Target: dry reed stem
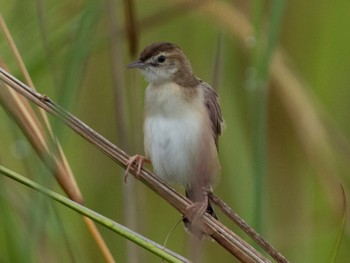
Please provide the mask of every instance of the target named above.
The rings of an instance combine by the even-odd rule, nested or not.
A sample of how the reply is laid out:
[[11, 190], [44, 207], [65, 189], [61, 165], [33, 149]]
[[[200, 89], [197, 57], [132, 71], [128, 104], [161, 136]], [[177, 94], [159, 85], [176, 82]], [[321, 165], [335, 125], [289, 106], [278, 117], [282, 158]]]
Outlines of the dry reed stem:
[[218, 206], [219, 206], [222, 211], [242, 230], [247, 234], [262, 248], [273, 258], [278, 262], [288, 262], [288, 260], [258, 233], [250, 226], [230, 207], [217, 196], [213, 193], [209, 193], [209, 198]]
[[137, 26], [137, 22], [135, 18], [135, 4], [133, 0], [124, 0], [124, 7], [125, 17], [126, 21], [125, 22], [127, 37], [130, 55], [133, 57], [135, 56], [138, 48], [139, 39], [139, 35]]
[[[53, 172], [58, 183], [70, 198], [78, 203], [82, 204], [84, 200], [67, 160], [57, 139], [53, 134], [46, 112], [39, 107], [40, 116], [44, 122], [44, 128], [28, 102], [7, 86], [1, 82], [0, 97], [1, 104], [4, 105], [8, 113], [12, 116], [42, 160]], [[19, 65], [21, 71], [30, 87], [35, 90], [34, 85], [12, 37], [6, 24], [0, 13], [0, 25]], [[112, 255], [93, 221], [87, 217], [83, 217], [88, 229], [104, 257], [107, 263], [114, 263], [115, 261]], [[46, 131], [50, 132], [48, 137]]]
[[[128, 160], [130, 156], [96, 132], [88, 126], [56, 104], [48, 97], [32, 90], [4, 70], [0, 68], [0, 79], [12, 88], [22, 95], [47, 111], [51, 114], [59, 119], [76, 132], [91, 143], [117, 163], [125, 168]], [[211, 236], [214, 240], [242, 262], [270, 262], [267, 258], [263, 256], [247, 243], [221, 223], [206, 213], [199, 221], [199, 226], [201, 230]], [[186, 210], [191, 203], [188, 199], [180, 195], [172, 188], [168, 186], [152, 173], [142, 168], [140, 176], [135, 177], [159, 195], [177, 210], [184, 215]], [[133, 167], [130, 172], [135, 175], [135, 171]]]

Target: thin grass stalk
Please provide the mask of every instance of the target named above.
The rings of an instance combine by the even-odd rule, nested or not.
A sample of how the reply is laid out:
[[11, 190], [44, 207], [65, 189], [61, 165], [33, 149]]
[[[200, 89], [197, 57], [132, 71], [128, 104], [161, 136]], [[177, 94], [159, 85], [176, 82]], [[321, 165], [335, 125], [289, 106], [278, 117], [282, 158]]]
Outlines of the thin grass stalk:
[[217, 38], [216, 44], [216, 48], [213, 66], [212, 72], [212, 77], [211, 86], [217, 91], [218, 91], [220, 84], [221, 77], [222, 71], [222, 67], [223, 61], [222, 56], [223, 58], [223, 50], [222, 39], [223, 37], [221, 32], [219, 32]]
[[[2, 239], [7, 241], [2, 243], [1, 249], [0, 262], [34, 262], [34, 254], [32, 249], [28, 246], [28, 242], [21, 231], [22, 230], [18, 227], [17, 220], [18, 219], [13, 211], [13, 208], [6, 198], [8, 192], [6, 186], [3, 182], [5, 180], [1, 179], [0, 182], [0, 206], [1, 212], [0, 223], [1, 227], [0, 231]], [[21, 249], [21, 253], [18, 253], [18, 247], [22, 248]], [[0, 164], [2, 161], [0, 158]]]
[[46, 18], [47, 18], [47, 16], [44, 11], [45, 7], [45, 1], [43, 0], [36, 0], [37, 14], [39, 27], [40, 29], [40, 33], [45, 51], [46, 51], [46, 57], [48, 61], [48, 67], [49, 65], [51, 75], [52, 75], [54, 87], [58, 89], [58, 72], [56, 64], [54, 60], [55, 58], [55, 50], [53, 49], [51, 44], [49, 40], [49, 36], [47, 28], [48, 22]]
[[[106, 0], [107, 20], [107, 24], [109, 32], [109, 39], [111, 55], [110, 57], [112, 72], [112, 86], [114, 98], [115, 118], [117, 134], [116, 139], [123, 149], [130, 150], [131, 141], [131, 137], [128, 132], [130, 129], [130, 121], [129, 123], [130, 115], [130, 109], [127, 102], [125, 84], [123, 73], [125, 69], [123, 63], [122, 40], [122, 35], [118, 32], [119, 22], [117, 12], [119, 7], [116, 0]], [[138, 229], [138, 218], [140, 218], [140, 213], [137, 209], [137, 203], [135, 195], [136, 190], [134, 181], [131, 181], [122, 188], [124, 204], [123, 207], [123, 214], [128, 226], [134, 229]], [[126, 261], [132, 263], [140, 262], [140, 254], [138, 249], [133, 243], [127, 242], [126, 245]], [[131, 38], [130, 40], [135, 38], [134, 33], [129, 33]], [[124, 182], [123, 178], [121, 178], [120, 182]], [[134, 48], [136, 47], [131, 47], [131, 53]]]
[[343, 198], [342, 209], [342, 217], [341, 222], [336, 240], [332, 254], [329, 262], [334, 263], [336, 263], [339, 252], [340, 247], [343, 239], [345, 230], [347, 215], [347, 200], [345, 192], [343, 185], [341, 185], [341, 190]]
[[264, 228], [264, 210], [266, 195], [267, 159], [267, 127], [268, 119], [267, 115], [268, 105], [268, 82], [271, 59], [277, 43], [279, 34], [279, 30], [284, 7], [284, 0], [274, 0], [271, 4], [270, 16], [268, 26], [267, 44], [262, 37], [263, 19], [262, 19], [264, 11], [262, 1], [256, 0], [254, 3], [254, 30], [256, 43], [253, 61], [253, 65], [254, 73], [252, 77], [250, 89], [253, 93], [253, 166], [253, 170], [255, 181], [255, 226], [258, 231], [262, 232]]
[[125, 23], [127, 35], [128, 45], [129, 49], [129, 53], [131, 57], [135, 57], [137, 50], [138, 52], [139, 35], [137, 26], [137, 22], [135, 18], [135, 4], [133, 0], [124, 0], [125, 19]]
[[253, 209], [254, 226], [257, 230], [259, 232], [263, 231], [264, 227], [263, 221], [264, 217], [265, 192], [266, 192], [265, 188], [267, 161], [267, 142], [267, 93], [266, 80], [262, 74], [261, 70], [265, 70], [260, 66], [265, 66], [261, 62], [263, 51], [264, 53], [264, 42], [262, 36], [263, 26], [264, 2], [259, 0], [253, 1], [252, 16], [252, 22], [254, 34], [253, 39], [253, 45], [251, 73], [248, 80], [248, 90], [251, 96], [251, 105], [250, 105], [252, 113], [251, 123], [252, 137], [252, 169], [254, 181], [254, 202]]
[[[63, 105], [69, 109], [71, 108], [78, 95], [81, 81], [85, 68], [88, 57], [90, 55], [92, 47], [94, 43], [94, 29], [96, 29], [99, 19], [102, 13], [102, 9], [99, 5], [97, 1], [90, 0], [85, 2], [85, 9], [82, 15], [77, 22], [78, 27], [74, 33], [75, 38], [70, 47], [66, 59], [66, 61], [62, 77], [63, 80], [59, 90], [58, 101]], [[56, 135], [59, 139], [60, 135]]]
[[[174, 5], [167, 7], [144, 18], [140, 18], [135, 26], [137, 28], [137, 32], [141, 31], [145, 32], [160, 24], [163, 24], [192, 11], [192, 12], [196, 10], [196, 7], [203, 5], [205, 1], [201, 2], [202, 1], [193, 1], [183, 2], [176, 0], [179, 3], [171, 3]], [[104, 42], [108, 40], [102, 36], [100, 41], [94, 45], [95, 50], [93, 51], [98, 51], [102, 50], [105, 46]], [[117, 29], [117, 33], [126, 38], [127, 34], [126, 28], [122, 27]]]

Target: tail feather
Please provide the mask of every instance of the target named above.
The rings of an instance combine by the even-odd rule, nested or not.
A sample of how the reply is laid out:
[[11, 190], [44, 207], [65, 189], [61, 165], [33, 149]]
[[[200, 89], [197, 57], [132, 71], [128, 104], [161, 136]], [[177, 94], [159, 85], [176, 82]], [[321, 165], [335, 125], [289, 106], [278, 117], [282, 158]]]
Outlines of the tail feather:
[[[186, 229], [187, 230], [194, 235], [200, 239], [202, 239], [204, 235], [204, 233], [197, 227], [190, 222], [189, 219], [184, 216], [182, 220]], [[218, 219], [218, 218], [213, 207], [212, 206], [209, 199], [208, 200], [206, 211], [208, 213], [213, 217], [216, 219]], [[186, 197], [195, 202], [198, 200], [193, 200], [193, 192], [190, 190], [186, 190]]]

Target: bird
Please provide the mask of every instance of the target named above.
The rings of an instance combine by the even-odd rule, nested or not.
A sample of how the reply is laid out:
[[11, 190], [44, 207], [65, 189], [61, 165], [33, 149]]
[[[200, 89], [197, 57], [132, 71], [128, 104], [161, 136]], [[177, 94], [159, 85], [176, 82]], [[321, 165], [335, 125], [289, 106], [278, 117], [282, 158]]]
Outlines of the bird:
[[182, 185], [185, 189], [186, 197], [194, 203], [187, 208], [183, 218], [186, 229], [197, 237], [203, 237], [203, 233], [195, 223], [206, 211], [216, 219], [216, 214], [210, 203], [208, 195], [219, 178], [221, 169], [218, 154], [218, 138], [222, 133], [223, 119], [217, 93], [210, 85], [203, 81], [194, 74], [189, 60], [184, 53], [176, 44], [168, 42], [158, 42], [146, 46], [137, 60], [125, 66], [129, 69], [139, 69], [148, 83], [145, 93], [143, 133], [144, 131], [144, 149], [145, 155], [135, 155], [128, 159], [125, 179], [132, 165], [136, 165], [136, 175], [139, 175], [144, 162], [151, 162], [156, 175], [163, 179], [166, 183]]

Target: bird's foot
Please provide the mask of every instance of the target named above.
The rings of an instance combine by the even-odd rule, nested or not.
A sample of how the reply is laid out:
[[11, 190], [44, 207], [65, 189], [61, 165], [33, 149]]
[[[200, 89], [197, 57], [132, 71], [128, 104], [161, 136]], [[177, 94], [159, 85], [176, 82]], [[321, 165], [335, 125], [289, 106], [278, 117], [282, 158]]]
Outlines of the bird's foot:
[[208, 204], [207, 199], [203, 200], [204, 201], [194, 203], [191, 205], [187, 207], [185, 217], [192, 222], [196, 222], [205, 212], [207, 208]]
[[127, 160], [127, 165], [126, 170], [124, 176], [124, 181], [127, 182], [127, 180], [130, 168], [132, 167], [130, 166], [136, 165], [137, 170], [136, 171], [135, 176], [139, 176], [141, 172], [141, 168], [142, 168], [144, 162], [146, 162], [151, 163], [150, 159], [147, 158], [141, 155], [135, 155], [131, 157], [130, 157], [128, 161]]

